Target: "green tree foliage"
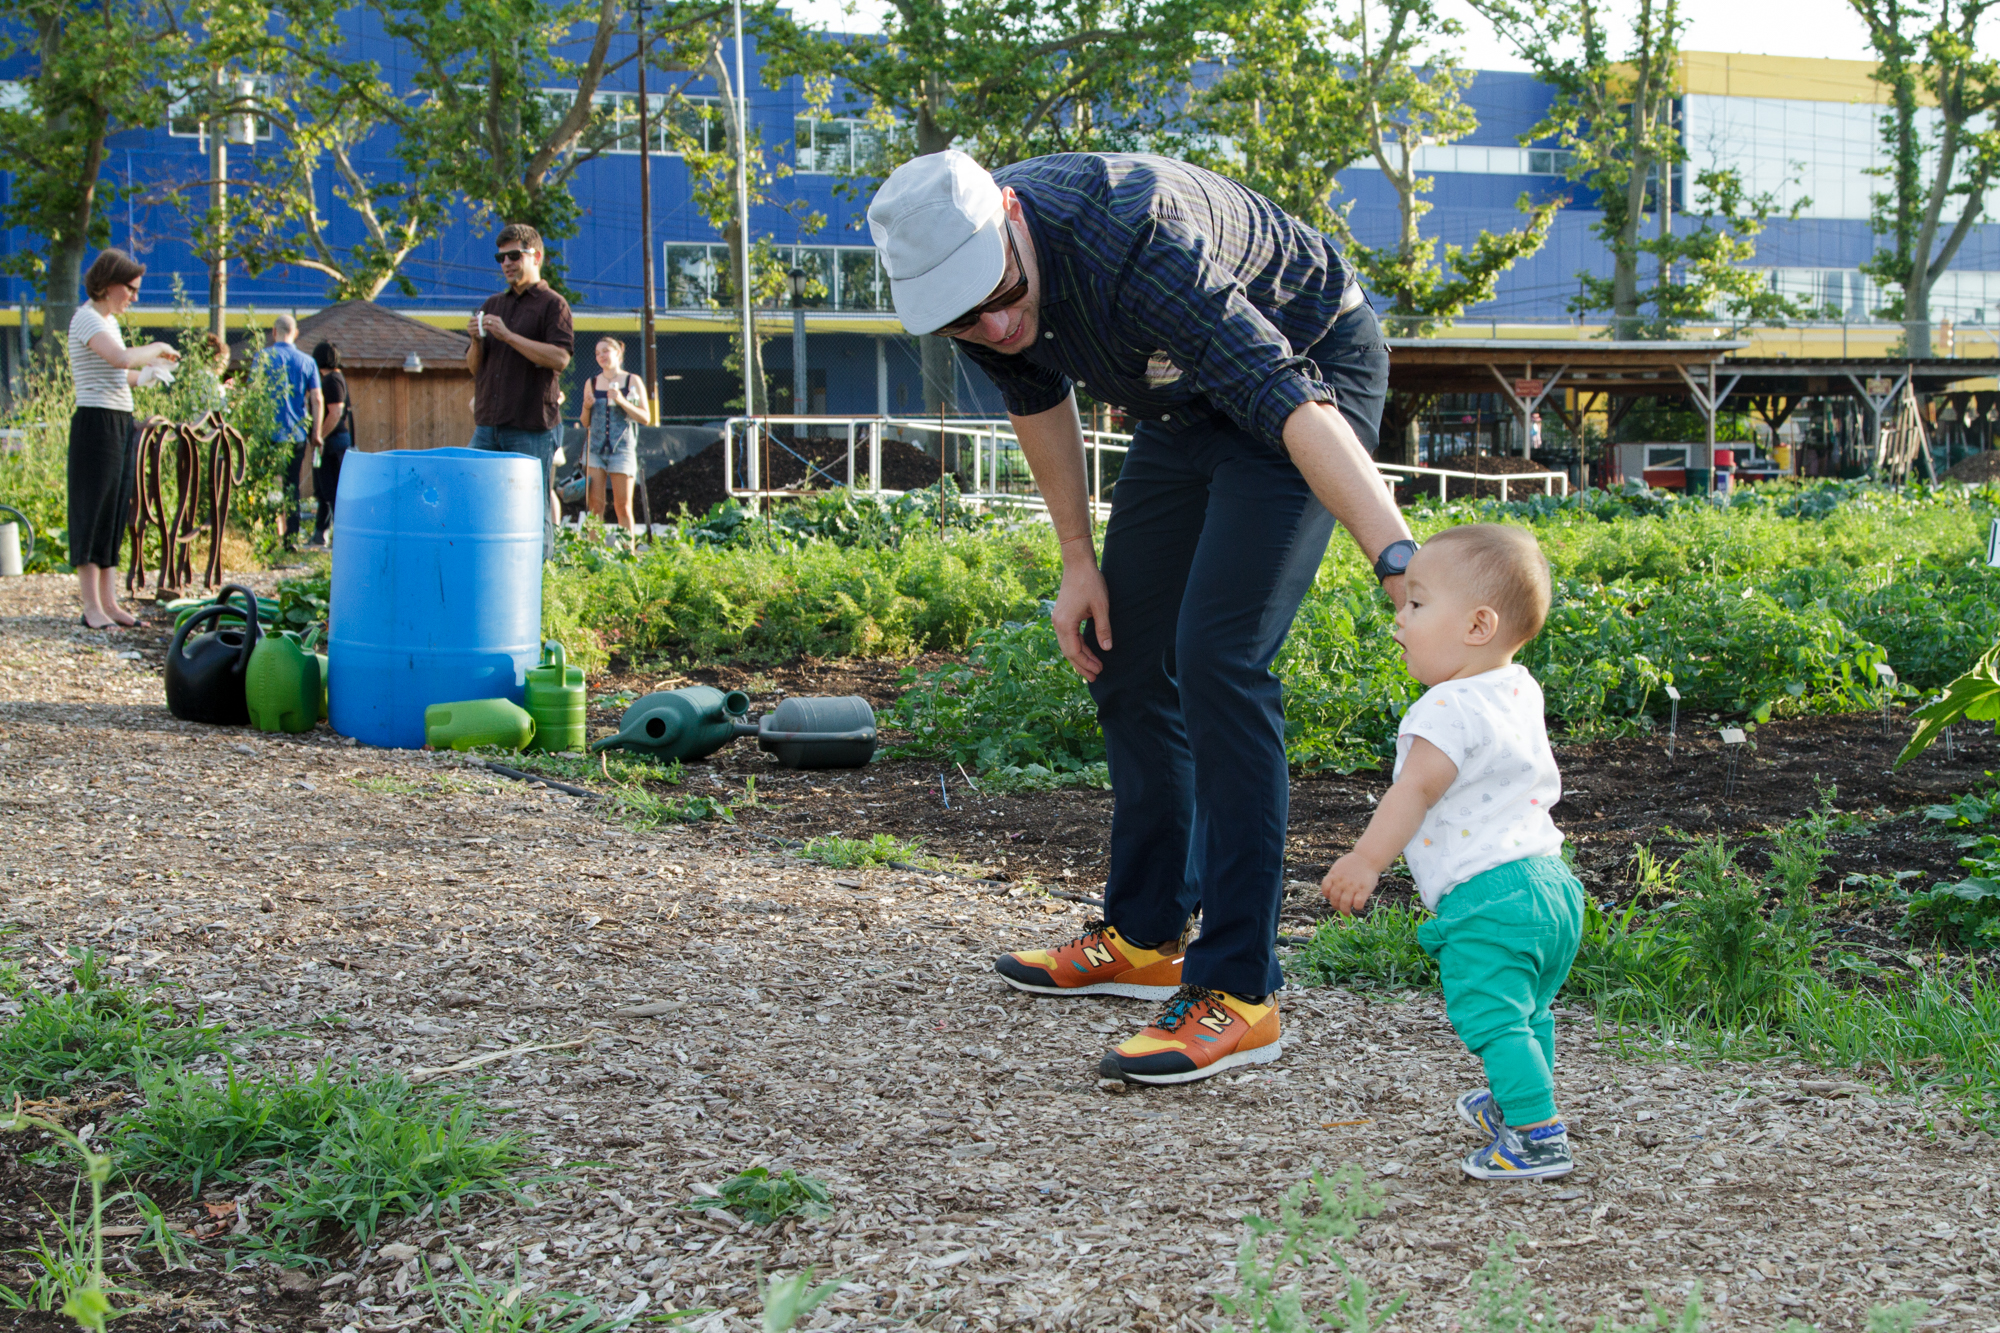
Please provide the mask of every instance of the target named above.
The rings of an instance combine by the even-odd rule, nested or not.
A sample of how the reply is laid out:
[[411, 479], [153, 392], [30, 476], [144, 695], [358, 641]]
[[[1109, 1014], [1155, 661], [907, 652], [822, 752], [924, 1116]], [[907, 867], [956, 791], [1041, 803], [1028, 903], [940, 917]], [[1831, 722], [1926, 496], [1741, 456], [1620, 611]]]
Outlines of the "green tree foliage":
[[[1472, 78], [1451, 47], [1464, 35], [1461, 25], [1439, 13], [1432, 0], [1357, 0], [1332, 10], [1314, 0], [1271, 0], [1221, 17], [1225, 71], [1192, 99], [1186, 155], [1241, 180], [1340, 240], [1370, 291], [1384, 299], [1387, 331], [1405, 336], [1426, 336], [1492, 296], [1502, 274], [1543, 245], [1561, 201], [1519, 201], [1527, 220], [1519, 230], [1482, 233], [1468, 246], [1445, 243], [1423, 231], [1432, 179], [1415, 168], [1418, 148], [1462, 139], [1478, 126], [1475, 114], [1462, 98]], [[1372, 162], [1398, 197], [1399, 226], [1393, 242], [1364, 243], [1347, 223], [1350, 208], [1332, 204], [1341, 170]], [[1418, 421], [1429, 400], [1396, 394], [1385, 413], [1383, 461], [1413, 459]]]
[[[773, 24], [766, 37], [767, 78], [841, 76], [852, 90], [852, 108], [887, 129], [893, 124], [907, 125], [907, 133], [885, 134], [865, 174], [882, 176], [904, 159], [957, 146], [990, 168], [1049, 152], [1135, 150], [1146, 146], [1166, 127], [1203, 52], [1200, 33], [1212, 26], [1216, 0], [896, 0], [885, 17], [881, 37], [851, 38]], [[949, 411], [954, 401], [953, 350], [945, 339], [920, 339], [926, 411]]]
[[[1438, 263], [1439, 239], [1422, 234], [1432, 179], [1417, 172], [1414, 155], [1422, 145], [1454, 142], [1477, 128], [1477, 118], [1462, 97], [1472, 78], [1449, 45], [1464, 35], [1461, 25], [1439, 14], [1432, 0], [1356, 0], [1351, 9], [1329, 10], [1311, 0], [1274, 0], [1223, 19], [1230, 59], [1226, 72], [1197, 96], [1191, 116], [1211, 164], [1234, 175], [1301, 218], [1338, 236], [1371, 290], [1388, 299], [1386, 321], [1394, 333], [1426, 335], [1492, 294], [1501, 274], [1542, 245], [1560, 202], [1520, 203], [1530, 219], [1521, 230], [1483, 234], [1469, 247], [1447, 244]], [[1337, 173], [1359, 161], [1375, 164], [1398, 197], [1399, 229], [1392, 244], [1371, 245], [1359, 240], [1329, 196], [1339, 189]]]
[[1888, 242], [1861, 268], [1893, 291], [1881, 313], [1904, 324], [1906, 348], [1914, 355], [1928, 355], [1931, 347], [1930, 293], [1983, 213], [1985, 192], [2000, 161], [2000, 65], [1978, 50], [1978, 29], [1994, 6], [1994, 0], [1848, 0], [1867, 26], [1878, 63], [1873, 77], [1887, 89], [1890, 102], [1880, 128], [1891, 161], [1878, 171], [1888, 186], [1873, 196], [1872, 230]]
[[189, 48], [173, 9], [162, 3], [105, 1], [93, 6], [70, 0], [5, 0], [0, 12], [0, 58], [21, 62], [19, 98], [0, 106], [0, 148], [12, 181], [0, 217], [29, 235], [29, 244], [8, 257], [0, 266], [41, 285], [48, 330], [61, 335], [78, 303], [86, 249], [109, 243], [108, 205], [132, 191], [133, 183], [105, 180], [106, 144], [113, 132], [162, 124], [171, 98], [169, 82]]
[[[611, 0], [367, 0], [384, 34], [407, 51], [412, 67], [410, 96], [378, 106], [399, 134], [397, 151], [416, 188], [444, 197], [456, 195], [470, 205], [476, 220], [529, 222], [552, 244], [575, 233], [581, 216], [569, 185], [577, 169], [615, 144], [620, 128], [594, 99], [610, 78], [637, 60], [636, 49], [612, 48], [631, 20], [627, 6]], [[649, 13], [649, 31], [662, 51], [682, 35], [728, 20], [729, 5], [720, 3], [669, 3]], [[551, 255], [550, 280], [560, 282], [561, 264]]]
[[[230, 114], [253, 114], [274, 129], [275, 149], [254, 155], [250, 171], [227, 182], [234, 204], [201, 213], [197, 233], [221, 244], [252, 276], [281, 264], [323, 274], [332, 299], [373, 299], [393, 282], [407, 296], [419, 293], [399, 269], [409, 254], [444, 225], [452, 200], [449, 191], [427, 189], [420, 180], [377, 180], [360, 158], [365, 145], [398, 122], [405, 109], [373, 61], [348, 60], [340, 20], [348, 7], [333, 0], [281, 0], [271, 5], [225, 0], [206, 14], [197, 64], [212, 75], [189, 93], [213, 127]], [[341, 249], [327, 239], [334, 212], [322, 203], [322, 171], [333, 172], [332, 198], [362, 222], [363, 239]], [[253, 73], [259, 81], [248, 98], [238, 92], [230, 71]]]
[[1531, 132], [1536, 137], [1556, 136], [1572, 154], [1567, 175], [1597, 191], [1603, 216], [1595, 228], [1612, 255], [1613, 276], [1600, 280], [1584, 274], [1580, 307], [1610, 311], [1614, 338], [1645, 336], [1639, 273], [1643, 224], [1658, 205], [1653, 187], [1682, 157], [1672, 117], [1682, 21], [1677, 0], [1639, 0], [1628, 18], [1632, 44], [1622, 60], [1613, 56], [1601, 0], [1473, 0], [1498, 33], [1556, 93], [1547, 118]]

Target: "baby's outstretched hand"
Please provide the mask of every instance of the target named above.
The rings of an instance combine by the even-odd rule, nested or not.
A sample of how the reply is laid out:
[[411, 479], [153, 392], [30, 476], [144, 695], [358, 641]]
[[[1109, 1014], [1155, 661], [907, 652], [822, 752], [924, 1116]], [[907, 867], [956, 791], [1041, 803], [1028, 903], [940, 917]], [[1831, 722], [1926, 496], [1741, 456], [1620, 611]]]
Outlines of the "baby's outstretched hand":
[[1351, 915], [1359, 912], [1369, 899], [1380, 877], [1380, 872], [1369, 868], [1359, 857], [1351, 852], [1335, 862], [1322, 880], [1321, 893], [1335, 911]]

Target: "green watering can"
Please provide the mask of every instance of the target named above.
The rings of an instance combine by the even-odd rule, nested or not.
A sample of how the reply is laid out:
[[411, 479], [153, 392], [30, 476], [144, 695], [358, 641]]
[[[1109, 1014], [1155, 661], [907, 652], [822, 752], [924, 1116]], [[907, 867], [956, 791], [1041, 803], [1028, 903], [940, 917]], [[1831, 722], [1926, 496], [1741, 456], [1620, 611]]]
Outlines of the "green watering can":
[[529, 745], [536, 733], [535, 719], [524, 709], [504, 697], [430, 705], [425, 711], [425, 747], [429, 749], [452, 749], [461, 751], [488, 745], [519, 751]]
[[590, 744], [591, 753], [618, 748], [660, 760], [697, 760], [715, 753], [745, 731], [754, 733], [756, 729], [740, 722], [749, 709], [750, 699], [743, 691], [723, 692], [705, 685], [651, 693], [634, 702], [622, 716], [619, 732]]
[[322, 658], [290, 633], [265, 633], [258, 638], [250, 656], [244, 683], [245, 698], [251, 726], [263, 732], [301, 733], [312, 730], [323, 714], [325, 693]]
[[581, 668], [567, 665], [565, 648], [557, 641], [548, 641], [543, 644], [541, 664], [526, 672], [525, 705], [535, 722], [534, 749], [550, 752], [583, 751], [587, 739], [585, 677]]

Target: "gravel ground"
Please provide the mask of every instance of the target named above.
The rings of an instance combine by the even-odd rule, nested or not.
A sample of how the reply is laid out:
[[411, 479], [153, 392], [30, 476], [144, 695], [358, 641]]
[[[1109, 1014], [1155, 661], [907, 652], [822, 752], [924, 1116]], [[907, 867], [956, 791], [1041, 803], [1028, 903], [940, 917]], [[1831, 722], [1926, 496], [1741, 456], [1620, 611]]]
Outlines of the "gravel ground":
[[[125, 976], [183, 986], [234, 1026], [292, 1024], [315, 1034], [264, 1041], [257, 1059], [420, 1069], [535, 1045], [484, 1065], [480, 1096], [570, 1173], [529, 1203], [476, 1205], [463, 1217], [393, 1228], [362, 1254], [345, 1255], [303, 1315], [251, 1284], [222, 1328], [424, 1329], [418, 1257], [459, 1247], [479, 1265], [628, 1305], [716, 1307], [706, 1330], [759, 1328], [755, 1275], [814, 1265], [847, 1283], [809, 1328], [1206, 1329], [1220, 1319], [1211, 1291], [1231, 1291], [1242, 1214], [1266, 1210], [1312, 1166], [1358, 1162], [1387, 1189], [1389, 1210], [1346, 1249], [1359, 1276], [1409, 1300], [1391, 1329], [1454, 1329], [1488, 1242], [1518, 1234], [1518, 1263], [1572, 1329], [1704, 1286], [1718, 1329], [1777, 1329], [1791, 1318], [1858, 1331], [1870, 1306], [1919, 1296], [1937, 1305], [1931, 1328], [2000, 1329], [1994, 1145], [1954, 1117], [1803, 1066], [1697, 1066], [1620, 1057], [1579, 1013], [1562, 1015], [1560, 1089], [1581, 1164], [1572, 1177], [1540, 1186], [1473, 1184], [1453, 1164], [1473, 1144], [1450, 1103], [1478, 1074], [1430, 997], [1393, 1004], [1329, 988], [1286, 993], [1284, 1060], [1225, 1082], [1108, 1095], [1094, 1076], [1098, 1054], [1150, 1016], [1139, 1001], [1032, 999], [1006, 990], [989, 970], [992, 953], [1074, 934], [1081, 906], [900, 871], [826, 872], [726, 825], [629, 833], [588, 802], [498, 779], [458, 756], [368, 751], [321, 731], [295, 739], [182, 724], [165, 713], [153, 665], [120, 657], [120, 638], [77, 629], [68, 579], [0, 583], [0, 890], [28, 971], [55, 978], [54, 952], [91, 944]], [[836, 1210], [824, 1220], [753, 1229], [681, 1211], [693, 1194], [753, 1165], [789, 1166], [829, 1181]], [[1331, 1308], [1342, 1280], [1324, 1265], [1307, 1279], [1307, 1308]]]

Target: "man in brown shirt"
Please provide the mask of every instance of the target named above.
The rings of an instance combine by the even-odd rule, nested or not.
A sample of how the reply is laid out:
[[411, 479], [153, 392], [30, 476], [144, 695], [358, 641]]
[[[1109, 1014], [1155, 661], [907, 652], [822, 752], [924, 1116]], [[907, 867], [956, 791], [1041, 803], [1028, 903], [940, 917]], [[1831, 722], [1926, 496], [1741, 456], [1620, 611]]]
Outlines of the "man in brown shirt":
[[496, 258], [509, 284], [508, 290], [489, 298], [468, 323], [467, 363], [474, 376], [474, 422], [472, 448], [530, 455], [541, 461], [550, 514], [545, 526], [545, 555], [553, 551], [554, 526], [559, 515], [552, 487], [553, 456], [562, 442], [557, 376], [569, 366], [574, 344], [571, 311], [565, 299], [540, 279], [544, 252], [539, 232], [528, 224], [512, 223], [501, 229], [496, 245]]

